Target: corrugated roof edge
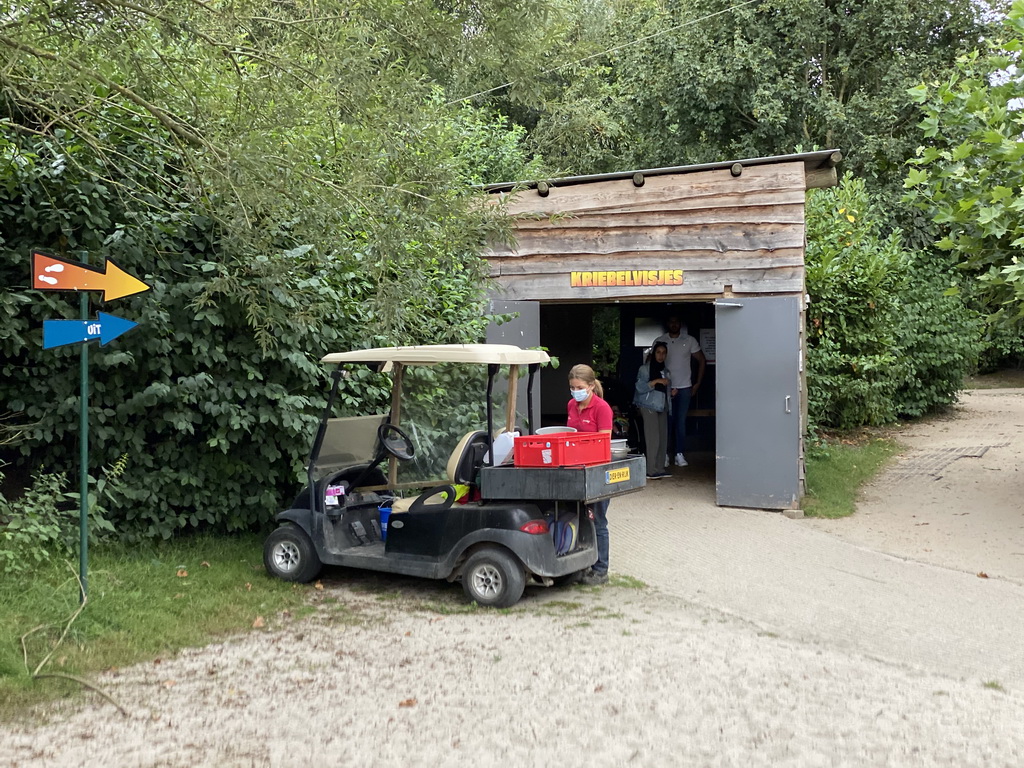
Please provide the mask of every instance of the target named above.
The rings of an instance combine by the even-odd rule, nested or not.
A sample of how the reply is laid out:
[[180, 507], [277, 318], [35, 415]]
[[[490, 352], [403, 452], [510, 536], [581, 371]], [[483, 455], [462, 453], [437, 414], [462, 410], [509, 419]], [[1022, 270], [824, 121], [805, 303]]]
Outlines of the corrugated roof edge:
[[389, 362], [408, 364], [433, 364], [445, 362], [457, 362], [483, 364], [518, 365], [549, 362], [550, 358], [543, 350], [523, 349], [513, 345], [495, 344], [451, 344], [447, 345], [425, 345], [375, 348], [328, 354], [320, 360], [324, 363], [356, 363]]
[[547, 179], [477, 185], [488, 192], [501, 192], [516, 189], [536, 189], [541, 183], [553, 187], [558, 187], [620, 179], [630, 179], [639, 174], [643, 176], [651, 176], [694, 172], [719, 169], [728, 169], [738, 165], [744, 167], [800, 161], [804, 162], [806, 171], [810, 172], [835, 167], [842, 159], [842, 152], [837, 149], [832, 149], [786, 155], [744, 159], [693, 165], [678, 166]]

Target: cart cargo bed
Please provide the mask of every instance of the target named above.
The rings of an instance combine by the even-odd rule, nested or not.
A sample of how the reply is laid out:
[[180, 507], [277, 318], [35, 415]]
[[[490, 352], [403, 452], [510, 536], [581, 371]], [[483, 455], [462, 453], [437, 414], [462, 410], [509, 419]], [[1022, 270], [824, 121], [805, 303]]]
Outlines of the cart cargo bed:
[[535, 468], [507, 466], [491, 467], [482, 467], [480, 471], [480, 487], [482, 499], [496, 499], [558, 500], [591, 502], [639, 490], [646, 485], [646, 458], [639, 456], [590, 466]]

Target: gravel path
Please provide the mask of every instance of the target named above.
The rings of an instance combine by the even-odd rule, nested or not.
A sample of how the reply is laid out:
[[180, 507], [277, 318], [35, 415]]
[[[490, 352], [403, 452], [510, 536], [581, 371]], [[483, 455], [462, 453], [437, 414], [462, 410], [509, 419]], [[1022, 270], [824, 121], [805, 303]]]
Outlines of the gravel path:
[[[268, 626], [206, 648], [102, 675], [99, 680], [130, 712], [127, 718], [91, 694], [35, 713], [36, 723], [0, 725], [0, 764], [17, 768], [60, 766], [1014, 766], [1024, 765], [1024, 684], [1011, 671], [1024, 668], [1012, 635], [1015, 617], [989, 616], [979, 609], [1024, 600], [1024, 585], [1001, 563], [1015, 563], [1020, 516], [1004, 517], [977, 493], [993, 483], [976, 483], [967, 506], [949, 470], [973, 462], [1019, 463], [1022, 447], [1016, 434], [996, 435], [980, 458], [954, 457], [942, 474], [951, 486], [929, 497], [909, 488], [905, 504], [881, 501], [868, 515], [830, 523], [785, 520], [770, 512], [718, 510], [697, 468], [612, 505], [613, 571], [643, 578], [649, 587], [620, 576], [607, 588], [531, 589], [516, 608], [505, 613], [466, 607], [458, 586], [340, 570], [330, 572], [313, 596], [316, 612], [302, 621], [279, 615]], [[1000, 395], [967, 397], [950, 427], [949, 447], [979, 444], [977, 431], [959, 438], [976, 407], [1011, 432], [1021, 414], [1006, 416]], [[958, 522], [953, 510], [969, 511], [973, 526], [923, 545], [902, 535]], [[864, 502], [901, 485], [887, 473]], [[990, 641], [971, 644], [959, 615], [982, 625], [969, 628]], [[864, 563], [884, 563], [885, 580], [858, 570]], [[952, 596], [926, 603], [927, 586]], [[1024, 408], [1024, 391], [1002, 398]], [[987, 583], [974, 569], [991, 568]]]

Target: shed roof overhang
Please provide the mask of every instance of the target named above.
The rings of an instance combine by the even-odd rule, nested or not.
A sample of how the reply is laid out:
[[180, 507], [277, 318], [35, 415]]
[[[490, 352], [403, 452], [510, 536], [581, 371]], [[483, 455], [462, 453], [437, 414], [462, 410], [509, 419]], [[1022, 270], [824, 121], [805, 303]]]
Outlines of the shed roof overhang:
[[842, 151], [835, 149], [801, 153], [700, 164], [586, 175], [543, 180], [494, 183], [482, 187], [489, 192], [503, 192], [515, 189], [536, 189], [543, 194], [547, 188], [621, 179], [633, 179], [635, 183], [648, 176], [688, 173], [720, 169], [730, 169], [734, 175], [740, 175], [744, 167], [785, 163], [803, 162], [805, 169], [805, 189], [822, 188], [837, 185], [837, 176], [835, 167], [842, 159]]

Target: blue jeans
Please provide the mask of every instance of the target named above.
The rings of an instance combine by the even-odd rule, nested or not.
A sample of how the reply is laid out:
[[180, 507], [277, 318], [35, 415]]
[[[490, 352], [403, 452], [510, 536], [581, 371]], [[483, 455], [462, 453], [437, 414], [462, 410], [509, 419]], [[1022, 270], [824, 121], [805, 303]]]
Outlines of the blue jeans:
[[607, 519], [607, 512], [610, 499], [604, 499], [595, 502], [589, 506], [593, 513], [595, 526], [598, 558], [592, 567], [593, 571], [600, 573], [607, 573], [609, 566], [609, 535]]
[[691, 387], [677, 389], [676, 393], [671, 399], [671, 409], [669, 429], [670, 437], [676, 454], [684, 452], [686, 433], [686, 419], [691, 397]]

